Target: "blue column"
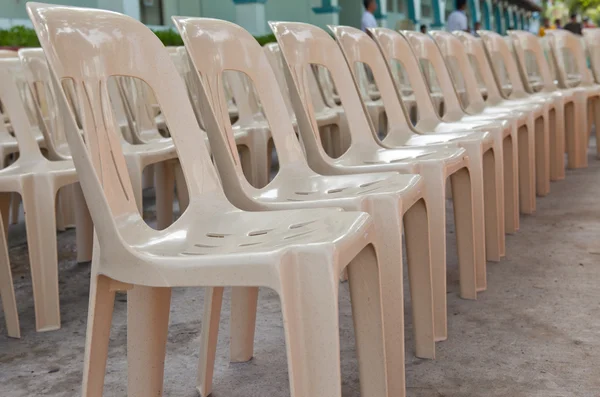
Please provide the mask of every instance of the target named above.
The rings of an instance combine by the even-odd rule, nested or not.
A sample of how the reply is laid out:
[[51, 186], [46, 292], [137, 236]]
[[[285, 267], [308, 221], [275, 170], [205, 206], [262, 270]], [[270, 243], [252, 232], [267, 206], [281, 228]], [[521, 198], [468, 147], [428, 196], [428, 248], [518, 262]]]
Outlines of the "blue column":
[[377, 9], [374, 15], [377, 20], [382, 20], [387, 18], [387, 16], [383, 11], [382, 13], [383, 7], [382, 9], [382, 4], [381, 0], [376, 0], [377, 5]]
[[517, 10], [512, 9], [513, 24], [513, 28], [516, 29], [520, 29], [519, 25], [519, 21], [518, 14]]
[[487, 30], [491, 30], [492, 28], [492, 18], [491, 1], [489, 0], [484, 0], [483, 5], [482, 13], [483, 17], [482, 26]]
[[503, 32], [503, 22], [501, 5], [498, 3], [493, 4], [494, 9], [495, 19], [495, 24], [496, 32], [500, 34], [504, 33]]
[[477, 22], [481, 22], [481, 14], [479, 0], [468, 0], [468, 7], [471, 17], [471, 28], [473, 28], [475, 23]]
[[407, 0], [407, 4], [408, 14], [409, 19], [417, 26], [419, 23], [421, 15], [421, 1], [419, 0]]
[[505, 34], [508, 29], [510, 28], [511, 24], [511, 19], [510, 10], [509, 6], [504, 6], [504, 18], [505, 22], [502, 34]]
[[[440, 0], [432, 0], [433, 16], [433, 23], [431, 24], [431, 28], [438, 29], [444, 27], [445, 23], [445, 12], [444, 3]], [[448, 0], [451, 1], [453, 0]]]

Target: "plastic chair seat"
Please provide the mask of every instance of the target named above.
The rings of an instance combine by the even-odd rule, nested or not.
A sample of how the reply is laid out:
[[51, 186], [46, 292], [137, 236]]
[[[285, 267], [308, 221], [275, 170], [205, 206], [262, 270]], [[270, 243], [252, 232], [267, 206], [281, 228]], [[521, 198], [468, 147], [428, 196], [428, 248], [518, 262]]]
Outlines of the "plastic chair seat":
[[[340, 249], [343, 262], [347, 257], [349, 262], [363, 247], [352, 249], [351, 245], [372, 229], [372, 222], [368, 215], [342, 211], [338, 209], [314, 209], [310, 210], [292, 210], [272, 212], [249, 212], [234, 210], [195, 220], [193, 214], [183, 216], [170, 227], [158, 233], [139, 220], [132, 223], [125, 220], [117, 224], [127, 243], [125, 251], [131, 255], [122, 257], [112, 264], [111, 255], [106, 255], [103, 275], [122, 282], [155, 287], [216, 286], [264, 286], [279, 290], [278, 282], [257, 275], [279, 266], [281, 260], [290, 249], [301, 251], [308, 245], [317, 249]], [[136, 274], [139, 270], [136, 261], [143, 261], [145, 277], [141, 281]], [[225, 283], [222, 275], [223, 271], [231, 272]]]

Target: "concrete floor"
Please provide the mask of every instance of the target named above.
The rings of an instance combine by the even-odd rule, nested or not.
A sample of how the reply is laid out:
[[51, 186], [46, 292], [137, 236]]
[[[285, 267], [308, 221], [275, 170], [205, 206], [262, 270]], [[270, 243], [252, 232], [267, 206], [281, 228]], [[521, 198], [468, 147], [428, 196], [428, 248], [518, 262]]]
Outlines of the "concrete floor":
[[[448, 283], [449, 339], [437, 345], [437, 360], [414, 359], [409, 298], [407, 294], [407, 375], [408, 397], [506, 396], [517, 397], [600, 396], [600, 190], [600, 163], [590, 151], [590, 168], [568, 172], [566, 180], [553, 183], [551, 195], [538, 199], [536, 215], [522, 217], [520, 233], [507, 237], [507, 257], [501, 263], [488, 263], [488, 290], [480, 294], [478, 301], [461, 300], [458, 296], [457, 263], [452, 221], [449, 217]], [[17, 293], [22, 333], [20, 341], [5, 338], [4, 319], [0, 312], [0, 396], [13, 397], [47, 396], [70, 397], [79, 394], [86, 325], [89, 265], [75, 263], [74, 231], [59, 234], [62, 330], [36, 334], [23, 223], [11, 227], [11, 258]], [[260, 297], [255, 354], [253, 361], [241, 364], [229, 364], [227, 347], [228, 325], [228, 293], [224, 302], [213, 397], [289, 396], [282, 322], [278, 299], [274, 292], [262, 289]], [[165, 396], [197, 397], [195, 385], [203, 296], [202, 289], [176, 289], [173, 297], [165, 379]], [[116, 303], [104, 396], [126, 396], [126, 296], [118, 295]], [[360, 396], [347, 284], [343, 284], [340, 296], [343, 390], [344, 397]]]

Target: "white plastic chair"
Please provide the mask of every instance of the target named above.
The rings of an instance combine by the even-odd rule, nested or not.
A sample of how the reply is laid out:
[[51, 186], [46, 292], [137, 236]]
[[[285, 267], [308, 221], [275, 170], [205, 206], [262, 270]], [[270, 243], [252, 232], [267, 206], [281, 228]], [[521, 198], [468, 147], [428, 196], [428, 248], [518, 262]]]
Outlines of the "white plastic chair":
[[[185, 189], [178, 186], [185, 184], [176, 159], [176, 153], [172, 140], [168, 138], [162, 138], [155, 128], [151, 127], [152, 119], [142, 117], [143, 112], [141, 108], [134, 112], [131, 108], [135, 103], [126, 103], [125, 87], [119, 87], [120, 81], [110, 81], [109, 88], [114, 82], [119, 91], [119, 97], [129, 109], [125, 111], [129, 132], [134, 136], [133, 141], [138, 143], [132, 144], [122, 137], [122, 144], [129, 171], [134, 184], [134, 190], [138, 207], [142, 211], [143, 172], [151, 165], [154, 169], [154, 183], [156, 199], [157, 229], [163, 229], [173, 222], [173, 212], [174, 186], [177, 181], [180, 206], [183, 212], [187, 198]], [[27, 66], [29, 83], [32, 89], [37, 82], [47, 87], [46, 96], [51, 116], [49, 120], [41, 120], [39, 125], [45, 125], [42, 129], [52, 144], [49, 148], [51, 158], [66, 159], [70, 158], [70, 153], [64, 133], [64, 121], [56, 108], [55, 90], [50, 81], [50, 75], [44, 54], [37, 50], [21, 50], [21, 61]], [[68, 92], [72, 97], [69, 102], [76, 103], [76, 93], [67, 84]], [[130, 80], [125, 82], [132, 85], [132, 89], [141, 89], [141, 83]], [[117, 103], [113, 108], [118, 110], [121, 104]], [[124, 78], [118, 75], [116, 80]], [[90, 255], [87, 260], [91, 259]]]
[[[556, 124], [556, 114], [558, 108], [564, 108], [563, 98], [545, 94], [530, 94], [526, 92], [512, 51], [504, 37], [494, 32], [488, 31], [479, 31], [489, 62], [497, 81], [501, 82], [506, 78], [508, 87], [500, 84], [501, 91], [507, 99], [515, 99], [544, 104], [544, 116], [536, 118], [535, 132], [535, 145], [536, 151], [535, 155], [536, 167], [536, 192], [538, 196], [546, 196], [550, 191], [550, 175], [551, 163], [553, 159], [550, 155], [550, 126]], [[557, 133], [552, 138], [557, 139]], [[564, 164], [564, 159], [561, 159], [561, 164]]]
[[[301, 23], [272, 22], [271, 27], [275, 34], [289, 69], [286, 73], [294, 107], [305, 146], [309, 165], [315, 171], [323, 175], [338, 175], [374, 172], [397, 171], [404, 173], [418, 173], [424, 177], [426, 187], [425, 200], [429, 212], [445, 204], [446, 179], [452, 177], [452, 188], [455, 207], [455, 221], [458, 235], [461, 297], [475, 299], [477, 291], [485, 289], [485, 252], [483, 212], [483, 194], [475, 196], [475, 192], [482, 192], [483, 188], [471, 186], [481, 181], [470, 177], [483, 171], [473, 169], [465, 150], [451, 146], [432, 148], [422, 147], [385, 148], [377, 142], [373, 128], [353, 81], [351, 71], [346, 67], [342, 67], [345, 63], [343, 54], [329, 34], [317, 27]], [[312, 109], [309, 80], [311, 72], [310, 64], [320, 64], [329, 69], [345, 110], [351, 140], [349, 149], [340, 157], [333, 159], [326, 154], [319, 141], [314, 113]], [[436, 340], [446, 339], [445, 324], [445, 280], [446, 269], [445, 230], [445, 211], [436, 212], [437, 216], [429, 216], [431, 245], [439, 248], [432, 251], [432, 266], [435, 285], [434, 290]], [[494, 182], [493, 172], [487, 180]], [[477, 200], [479, 205], [473, 204]]]
[[[92, 267], [83, 388], [84, 396], [101, 396], [103, 387], [115, 290], [128, 289], [128, 396], [161, 396], [171, 293], [171, 287], [215, 287], [214, 301], [205, 303], [214, 308], [220, 304], [224, 286], [267, 286], [280, 294], [285, 329], [291, 391], [293, 396], [341, 396], [338, 315], [339, 273], [352, 261], [349, 271], [359, 357], [362, 395], [387, 397], [378, 263], [375, 254], [380, 244], [368, 214], [325, 209], [266, 212], [244, 212], [236, 208], [226, 199], [211, 162], [202, 131], [197, 124], [182, 81], [162, 44], [146, 26], [130, 17], [107, 11], [30, 3], [26, 5], [57, 81], [71, 79], [84, 102], [80, 100], [86, 145], [81, 138], [63, 92], [59, 96], [59, 104], [65, 117], [69, 142], [96, 227], [97, 238]], [[106, 82], [112, 75], [127, 75], [143, 79], [153, 90], [170, 129], [189, 186], [190, 202], [188, 209], [173, 225], [162, 231], [151, 230], [139, 216], [113, 116], [106, 106], [109, 100]]]
[[[22, 65], [17, 57], [10, 59], [0, 59], [1, 87], [0, 98], [11, 121], [19, 147], [19, 157], [14, 163], [0, 171], [0, 206], [5, 227], [8, 220], [8, 208], [10, 201], [10, 193], [16, 192], [21, 195], [24, 207], [28, 247], [34, 298], [34, 306], [36, 317], [36, 329], [41, 332], [60, 328], [59, 292], [58, 287], [58, 266], [56, 234], [56, 217], [55, 212], [57, 191], [63, 187], [77, 182], [77, 175], [71, 160], [57, 161], [49, 161], [43, 156], [35, 139], [14, 79]], [[0, 122], [0, 130], [4, 128], [4, 124]], [[84, 219], [82, 216], [75, 219]]]
[[[551, 163], [551, 179], [564, 179], [564, 160], [565, 146], [568, 156], [568, 162], [569, 168], [577, 168], [582, 164], [586, 164], [588, 135], [587, 126], [587, 97], [585, 91], [577, 88], [569, 89], [558, 89], [552, 76], [544, 50], [538, 38], [529, 32], [521, 31], [509, 31], [516, 59], [525, 89], [530, 93], [542, 93], [563, 98], [564, 107], [556, 109], [556, 125], [551, 126], [550, 153], [554, 157]], [[532, 75], [538, 78], [532, 79]]]
[[[584, 91], [587, 96], [587, 106], [588, 112], [595, 117], [590, 117], [587, 121], [587, 130], [588, 138], [592, 127], [592, 123], [595, 123], [597, 130], [600, 125], [600, 85], [595, 83], [592, 73], [588, 68], [583, 43], [579, 36], [573, 34], [567, 31], [553, 31], [548, 35], [548, 39], [551, 49], [552, 57], [555, 63], [559, 87], [564, 89], [575, 87]], [[569, 74], [569, 69], [567, 69], [567, 62], [573, 67], [573, 74]], [[587, 157], [585, 157], [584, 167], [587, 165]], [[586, 148], [590, 140], [586, 138]]]
[[[451, 146], [465, 148], [470, 161], [473, 180], [479, 181], [474, 186], [474, 194], [481, 198], [481, 201], [474, 200], [474, 204], [483, 206], [475, 210], [476, 213], [486, 212], [487, 223], [483, 218], [476, 220], [478, 226], [486, 233], [480, 237], [490, 249], [485, 251], [488, 255], [488, 259], [499, 259], [499, 239], [504, 237], [499, 228], [498, 216], [499, 212], [496, 186], [492, 181], [500, 183], [501, 177], [497, 175], [484, 181], [484, 174], [496, 173], [492, 148], [493, 140], [492, 136], [486, 132], [475, 132], [467, 129], [470, 125], [466, 125], [464, 130], [445, 133], [441, 132], [418, 132], [409, 121], [407, 111], [403, 108], [385, 60], [376, 43], [360, 30], [349, 27], [337, 26], [331, 28], [349, 65], [364, 65], [368, 66], [379, 89], [389, 124], [388, 134], [382, 141], [382, 145], [392, 148], [399, 147], [419, 147], [433, 149]], [[446, 313], [445, 294], [446, 286], [445, 269], [437, 268], [434, 274], [434, 291], [436, 291], [436, 335], [446, 335]], [[430, 218], [432, 235], [442, 237], [445, 232], [445, 201], [429, 203]], [[361, 77], [355, 75], [356, 80]]]
[[[493, 191], [486, 191], [485, 202], [489, 208], [486, 213], [493, 210], [497, 211], [497, 215], [494, 219], [486, 215], [486, 251], [488, 260], [499, 261], [500, 257], [505, 255], [505, 204], [504, 189], [505, 185], [504, 162], [512, 163], [511, 152], [504, 156], [504, 148], [508, 143], [512, 151], [511, 137], [514, 132], [511, 123], [499, 117], [487, 116], [472, 116], [465, 114], [460, 105], [457, 94], [453, 88], [451, 78], [446, 68], [443, 60], [432, 38], [421, 33], [404, 31], [399, 38], [394, 32], [396, 42], [404, 40], [411, 46], [399, 60], [404, 64], [410, 72], [419, 74], [417, 68], [411, 69], [409, 65], [415, 65], [407, 61], [406, 57], [415, 57], [420, 62], [428, 64], [432, 77], [436, 79], [439, 85], [439, 92], [444, 100], [444, 114], [440, 119], [435, 115], [429, 117], [433, 125], [437, 122], [437, 131], [441, 130], [440, 122], [453, 123], [452, 130], [459, 128], [466, 130], [476, 129], [488, 132], [493, 139], [493, 150], [483, 150], [478, 156], [492, 156], [495, 170], [495, 198], [488, 197]], [[510, 175], [505, 176], [512, 185], [517, 173], [513, 166]], [[417, 91], [418, 84], [415, 88], [415, 95], [427, 96], [427, 91]], [[514, 203], [515, 194], [507, 199]], [[509, 217], [515, 218], [514, 208]], [[376, 38], [386, 33], [375, 34]], [[474, 158], [474, 153], [469, 153], [470, 158]], [[376, 45], [371, 45], [375, 53]], [[482, 159], [481, 165], [487, 160]], [[366, 35], [362, 36], [366, 39]]]
[[[434, 358], [433, 311], [429, 250], [429, 238], [427, 224], [427, 212], [423, 199], [424, 184], [420, 176], [389, 173], [355, 175], [321, 176], [311, 170], [305, 160], [293, 129], [292, 119], [285, 109], [282, 93], [272, 90], [277, 81], [275, 76], [266, 65], [267, 57], [259, 52], [257, 43], [252, 36], [241, 28], [228, 22], [209, 19], [173, 17], [175, 24], [180, 31], [203, 84], [208, 103], [205, 109], [213, 110], [215, 114], [205, 113], [209, 136], [227, 196], [237, 207], [248, 210], [273, 210], [287, 208], [337, 207], [347, 210], [365, 210], [373, 216], [377, 233], [385, 243], [378, 252], [378, 260], [381, 265], [387, 369], [395, 375], [388, 379], [388, 394], [404, 395], [404, 353], [402, 259], [402, 218], [406, 223], [407, 247], [416, 339], [418, 357]], [[263, 189], [254, 189], [244, 179], [237, 152], [229, 149], [235, 132], [223, 110], [221, 76], [227, 70], [236, 70], [252, 82], [262, 103], [266, 122], [270, 125], [280, 160], [279, 174]], [[251, 358], [256, 314], [257, 289], [234, 289], [232, 294], [231, 329], [231, 361], [246, 361]], [[203, 322], [212, 324], [212, 331], [202, 335], [199, 389], [202, 395], [210, 395], [216, 337], [218, 322], [213, 321], [211, 311], [206, 310]], [[239, 57], [240, 53], [256, 55]]]
[[496, 81], [496, 77], [488, 59], [482, 39], [465, 32], [454, 32], [453, 34], [459, 38], [467, 53], [471, 64], [478, 72], [482, 79], [486, 91], [485, 102], [487, 106], [498, 106], [512, 108], [533, 114], [534, 121], [527, 126], [527, 135], [520, 134], [519, 147], [528, 147], [527, 151], [519, 151], [519, 172], [526, 170], [534, 170], [519, 180], [519, 208], [521, 213], [528, 214], [535, 212], [536, 204], [536, 192], [538, 179], [543, 186], [545, 180], [542, 176], [538, 177], [535, 167], [545, 165], [542, 161], [536, 161], [538, 150], [544, 151], [544, 144], [538, 146], [536, 142], [543, 140], [545, 129], [545, 121], [549, 113], [548, 106], [537, 100], [532, 100], [524, 98], [517, 99], [513, 97], [509, 99], [505, 98], [502, 89]]
[[5, 228], [3, 224], [2, 217], [0, 217], [0, 297], [4, 314], [7, 332], [7, 336], [14, 338], [20, 338], [20, 328], [16, 302], [14, 287], [8, 251], [7, 241], [5, 233]]
[[[530, 190], [535, 185], [527, 186], [535, 172], [534, 162], [527, 162], [528, 157], [533, 159], [535, 147], [530, 142], [534, 142], [534, 114], [530, 111], [513, 106], [493, 105], [485, 101], [480, 89], [480, 84], [484, 86], [481, 74], [471, 62], [465, 49], [457, 36], [445, 31], [431, 31], [431, 36], [435, 41], [445, 61], [456, 90], [460, 82], [463, 92], [461, 106], [467, 114], [478, 115], [490, 115], [496, 117], [505, 117], [512, 121], [514, 130], [511, 132], [510, 141], [504, 140], [505, 194], [505, 225], [507, 233], [515, 232], [519, 227], [519, 202], [528, 200]], [[522, 189], [518, 189], [521, 184]]]

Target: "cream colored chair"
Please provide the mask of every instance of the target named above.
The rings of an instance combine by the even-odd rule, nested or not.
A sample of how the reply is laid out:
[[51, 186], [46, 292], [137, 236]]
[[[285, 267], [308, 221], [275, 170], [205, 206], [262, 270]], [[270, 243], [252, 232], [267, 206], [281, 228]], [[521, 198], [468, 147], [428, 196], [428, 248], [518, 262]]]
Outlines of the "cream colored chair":
[[[573, 34], [567, 31], [553, 31], [548, 36], [548, 41], [551, 48], [552, 57], [555, 63], [558, 81], [558, 86], [563, 89], [576, 87], [584, 91], [587, 96], [587, 107], [590, 117], [587, 121], [587, 135], [591, 132], [592, 124], [595, 124], [597, 129], [600, 124], [600, 84], [595, 83], [592, 72], [588, 68], [583, 43], [579, 36]], [[567, 63], [572, 65], [573, 73], [567, 68]], [[585, 148], [590, 140], [586, 139]], [[587, 156], [585, 156], [586, 161], [583, 166], [587, 165]]]
[[[429, 94], [425, 77], [409, 43], [404, 37], [397, 32], [384, 28], [370, 29], [371, 35], [377, 44], [372, 43], [357, 31], [357, 36], [361, 37], [364, 48], [370, 48], [370, 55], [361, 54], [361, 62], [374, 62], [382, 56], [390, 66], [389, 70], [396, 82], [400, 81], [400, 71], [406, 74], [414, 93], [418, 110], [414, 131], [420, 134], [445, 133], [461, 133], [478, 131], [489, 136], [493, 143], [493, 152], [488, 152], [489, 148], [484, 149], [476, 158], [481, 158], [483, 152], [493, 160], [497, 184], [496, 196], [494, 204], [489, 198], [488, 203], [496, 206], [498, 214], [494, 220], [488, 217], [487, 225], [492, 227], [489, 231], [495, 231], [485, 236], [488, 240], [487, 258], [491, 260], [498, 260], [505, 254], [504, 239], [503, 181], [503, 145], [506, 123], [500, 124], [492, 121], [478, 120], [465, 121], [456, 119], [448, 114], [450, 121], [445, 121], [437, 115], [435, 101]], [[390, 134], [387, 145], [400, 146], [405, 138], [403, 134]], [[346, 55], [359, 54], [349, 49], [353, 44], [349, 40]], [[433, 68], [428, 66], [428, 72], [433, 72]], [[494, 222], [498, 222], [498, 226], [493, 226]], [[386, 75], [382, 70], [379, 75]], [[497, 229], [496, 237], [492, 237]], [[347, 40], [354, 36], [348, 35]], [[475, 157], [472, 152], [469, 157]], [[477, 140], [482, 141], [480, 136]]]
[[[328, 33], [316, 27], [301, 23], [272, 22], [272, 26], [289, 69], [286, 73], [294, 107], [305, 146], [309, 165], [315, 171], [323, 175], [342, 175], [374, 172], [399, 171], [405, 173], [418, 173], [424, 177], [426, 188], [425, 201], [429, 211], [444, 204], [447, 177], [451, 177], [455, 210], [455, 221], [458, 235], [461, 294], [463, 298], [475, 299], [477, 291], [486, 288], [485, 267], [485, 235], [483, 217], [483, 190], [481, 186], [471, 187], [481, 181], [470, 176], [480, 174], [482, 170], [475, 170], [464, 150], [449, 145], [445, 148], [421, 146], [407, 147], [392, 149], [381, 146], [376, 139], [372, 125], [353, 82], [350, 70], [343, 66], [345, 61], [340, 49]], [[351, 138], [350, 148], [341, 156], [333, 159], [325, 153], [318, 138], [315, 115], [312, 109], [309, 81], [310, 64], [319, 64], [327, 68], [331, 74], [345, 110]], [[430, 236], [432, 245], [439, 248], [432, 251], [432, 267], [435, 280], [434, 295], [436, 326], [436, 340], [446, 339], [445, 322], [437, 320], [445, 317], [445, 282], [446, 266], [445, 211], [430, 212]], [[488, 182], [494, 182], [493, 165], [491, 171], [486, 177]], [[482, 148], [486, 151], [493, 145], [491, 141]]]
[[[427, 211], [423, 200], [425, 187], [421, 176], [390, 173], [327, 176], [321, 176], [312, 171], [307, 164], [293, 129], [292, 117], [286, 111], [281, 93], [273, 90], [278, 81], [267, 65], [268, 58], [259, 51], [258, 45], [252, 36], [241, 28], [228, 22], [197, 18], [173, 17], [175, 24], [181, 33], [191, 58], [203, 83], [208, 106], [214, 113], [205, 113], [209, 136], [227, 196], [238, 208], [255, 211], [297, 208], [336, 207], [351, 211], [361, 210], [369, 213], [375, 221], [376, 232], [385, 242], [378, 252], [378, 259], [381, 267], [387, 368], [394, 378], [388, 378], [388, 394], [393, 395], [404, 395], [404, 346], [402, 259], [402, 218], [406, 223], [407, 249], [418, 357], [434, 358], [433, 311], [427, 218]], [[257, 191], [244, 180], [237, 152], [229, 150], [236, 126], [231, 126], [226, 115], [221, 111], [223, 90], [219, 78], [225, 70], [236, 70], [252, 82], [261, 101], [279, 155], [280, 169], [275, 179], [264, 188]], [[258, 290], [253, 289], [234, 289], [232, 295], [231, 328], [231, 361], [248, 361], [253, 355], [253, 341]], [[206, 309], [203, 322], [213, 328], [202, 336], [199, 388], [202, 395], [210, 395], [218, 324], [212, 319], [219, 314]], [[239, 58], [240, 53], [255, 55]]]
[[[453, 130], [460, 126], [464, 129], [469, 130], [475, 128], [481, 131], [488, 131], [494, 141], [493, 151], [485, 154], [493, 156], [496, 178], [496, 197], [492, 200], [486, 197], [486, 205], [496, 205], [497, 217], [493, 220], [486, 216], [486, 250], [488, 259], [498, 261], [500, 257], [505, 255], [505, 200], [504, 191], [506, 179], [512, 188], [517, 177], [517, 171], [512, 161], [512, 150], [513, 134], [516, 135], [516, 128], [512, 128], [514, 123], [500, 117], [484, 115], [467, 115], [461, 107], [457, 94], [452, 85], [452, 79], [448, 72], [443, 59], [435, 43], [431, 37], [418, 32], [409, 32], [405, 31], [402, 36], [412, 50], [399, 60], [406, 65], [410, 64], [405, 59], [413, 55], [419, 63], [427, 65], [432, 77], [436, 80], [443, 98], [445, 111], [441, 118], [429, 117], [433, 125], [436, 121], [439, 129], [439, 122], [453, 123]], [[510, 163], [510, 175], [504, 175], [504, 162]], [[506, 199], [514, 203], [517, 197], [513, 189], [508, 190], [514, 193]], [[519, 213], [514, 211], [514, 204], [511, 208], [510, 218], [514, 219]], [[504, 149], [507, 145], [510, 152], [504, 155]], [[423, 91], [415, 94], [426, 96], [427, 92]], [[413, 73], [418, 74], [418, 69], [414, 67]], [[492, 237], [496, 236], [497, 242], [493, 242]], [[498, 222], [497, 226], [492, 222]], [[374, 50], [376, 45], [372, 45]]]
[[527, 201], [531, 190], [535, 186], [528, 184], [535, 172], [535, 166], [533, 162], [527, 162], [528, 158], [534, 159], [534, 145], [529, 142], [534, 140], [534, 114], [526, 109], [521, 110], [517, 107], [511, 106], [495, 106], [485, 102], [480, 90], [480, 83], [483, 79], [478, 71], [470, 61], [466, 51], [459, 38], [449, 32], [439, 31], [432, 31], [430, 33], [443, 57], [456, 89], [460, 86], [465, 94], [461, 96], [461, 106], [467, 114], [478, 115], [489, 115], [497, 117], [506, 117], [511, 120], [515, 129], [511, 132], [510, 141], [504, 140], [505, 194], [505, 219], [507, 232], [513, 232], [519, 229], [519, 201]]
[[[134, 184], [137, 206], [142, 212], [142, 180], [144, 171], [150, 166], [154, 167], [154, 181], [156, 200], [157, 228], [164, 229], [173, 222], [173, 214], [174, 184], [185, 184], [176, 159], [177, 155], [171, 138], [162, 138], [155, 128], [151, 128], [152, 121], [149, 117], [144, 118], [143, 104], [136, 105], [128, 99], [125, 93], [126, 86], [118, 87], [122, 82], [110, 80], [109, 88], [114, 82], [119, 90], [119, 96], [123, 103], [116, 103], [112, 109], [118, 109], [120, 105], [124, 105], [128, 128], [137, 143], [133, 144], [124, 139], [121, 140], [129, 171]], [[55, 90], [50, 81], [50, 75], [45, 56], [41, 49], [21, 49], [21, 59], [27, 71], [28, 82], [32, 90], [39, 86], [46, 87], [46, 99], [50, 117], [46, 119], [42, 117], [38, 102], [34, 101], [37, 106], [39, 123], [46, 138], [50, 142], [48, 149], [52, 159], [70, 159], [70, 151], [66, 141], [63, 118], [59, 115], [56, 107]], [[143, 88], [140, 83], [129, 79], [123, 84], [131, 84], [131, 89], [135, 90]], [[77, 92], [70, 86], [70, 102], [76, 105], [77, 100]], [[185, 189], [178, 189], [180, 203], [187, 202]], [[133, 111], [133, 106], [140, 106], [137, 111]], [[81, 119], [77, 105], [77, 117]], [[137, 96], [142, 96], [144, 92], [138, 92]], [[186, 206], [180, 204], [183, 210]], [[140, 97], [139, 101], [146, 101]], [[87, 260], [92, 259], [89, 254]], [[123, 79], [120, 75], [117, 79]]]
[[[60, 328], [59, 292], [58, 287], [58, 258], [56, 236], [56, 194], [60, 188], [77, 182], [78, 178], [71, 160], [49, 161], [43, 156], [35, 139], [15, 81], [15, 76], [20, 72], [21, 64], [18, 58], [0, 59], [1, 80], [0, 98], [10, 119], [19, 147], [19, 157], [13, 164], [0, 170], [0, 208], [2, 212], [4, 226], [7, 227], [10, 194], [14, 192], [21, 195], [24, 207], [29, 257], [32, 279], [37, 331], [48, 331]], [[0, 122], [0, 130], [6, 128]]]
[[[500, 85], [504, 96], [509, 99], [525, 100], [544, 104], [544, 116], [536, 119], [535, 132], [536, 190], [537, 196], [546, 196], [550, 191], [550, 172], [552, 160], [558, 159], [550, 156], [550, 139], [558, 139], [558, 133], [551, 137], [550, 126], [555, 126], [557, 122], [557, 113], [564, 109], [563, 98], [545, 94], [530, 94], [525, 91], [518, 67], [511, 48], [503, 36], [491, 31], [479, 31], [489, 62], [497, 81], [507, 81], [505, 85]], [[564, 164], [564, 159], [560, 158], [560, 164]], [[558, 147], [556, 141], [552, 147]]]
[[[2, 217], [0, 217], [0, 300], [2, 301], [2, 305], [6, 326], [8, 336], [14, 338], [20, 338], [20, 329], [13, 281], [8, 251], [8, 246], [5, 233], [5, 228], [3, 224]], [[4, 91], [1, 87], [0, 90]]]
[[589, 64], [596, 83], [600, 84], [600, 28], [587, 28], [583, 30], [583, 34], [588, 54], [589, 60]]
[[[41, 133], [44, 139], [44, 148], [47, 158], [52, 161], [71, 161], [70, 153], [62, 129], [61, 119], [56, 114], [55, 104], [53, 100], [52, 87], [46, 85], [49, 80], [47, 65], [41, 48], [19, 50], [19, 59], [21, 60], [24, 83], [31, 99], [32, 115], [28, 118], [31, 126], [35, 125], [35, 129]], [[77, 262], [88, 262], [92, 259], [93, 235], [93, 225], [80, 186], [76, 184], [60, 190], [57, 200], [59, 209], [56, 217], [59, 231], [71, 226], [76, 226]], [[46, 111], [46, 115], [42, 113], [42, 104]]]
[[[115, 291], [128, 289], [128, 396], [161, 396], [162, 391], [171, 291], [173, 287], [210, 287], [215, 289], [213, 300], [205, 303], [214, 309], [220, 306], [224, 286], [264, 286], [274, 289], [280, 296], [285, 330], [291, 394], [298, 397], [330, 396], [341, 397], [340, 350], [338, 322], [338, 276], [349, 263], [350, 286], [360, 363], [361, 393], [366, 396], [388, 397], [382, 320], [380, 278], [376, 254], [381, 244], [368, 214], [329, 209], [247, 212], [235, 208], [224, 195], [190, 104], [186, 99], [185, 86], [163, 45], [146, 26], [130, 17], [107, 11], [30, 3], [27, 8], [57, 82], [70, 78], [89, 100], [81, 103], [85, 144], [79, 132], [63, 91], [58, 95], [61, 112], [65, 115], [69, 143], [93, 217], [97, 235], [92, 268], [84, 369], [83, 396], [102, 396]], [[152, 88], [171, 131], [189, 187], [190, 203], [187, 211], [168, 229], [162, 231], [150, 230], [139, 215], [112, 113], [104, 110], [109, 99], [105, 83], [112, 75], [126, 75], [141, 78]]]
[[[485, 233], [486, 252], [491, 259], [499, 260], [499, 239], [504, 237], [500, 231], [498, 219], [499, 210], [498, 205], [497, 186], [491, 181], [501, 182], [501, 176], [497, 174], [485, 182], [483, 174], [496, 173], [492, 146], [493, 138], [487, 132], [474, 132], [470, 130], [457, 131], [447, 133], [423, 132], [416, 130], [408, 120], [407, 112], [403, 108], [385, 60], [375, 42], [363, 32], [351, 27], [336, 26], [331, 28], [344, 54], [348, 65], [366, 65], [371, 70], [374, 80], [380, 88], [381, 100], [384, 105], [390, 127], [387, 136], [382, 140], [382, 145], [389, 148], [406, 147], [434, 149], [446, 146], [463, 147], [466, 151], [472, 166], [472, 178], [478, 182], [474, 187], [474, 194], [484, 199], [477, 204], [485, 207], [477, 209], [476, 213], [485, 212], [488, 221], [477, 219], [478, 225]], [[446, 335], [446, 285], [445, 268], [434, 267], [434, 284], [436, 312], [436, 335]], [[430, 226], [432, 238], [441, 239], [445, 233], [445, 199], [427, 204], [430, 215]], [[444, 265], [444, 261], [439, 257], [445, 253], [439, 252], [434, 254], [434, 266]], [[361, 77], [355, 74], [356, 79]]]
[[554, 157], [551, 163], [551, 179], [557, 179], [564, 178], [564, 164], [565, 142], [569, 168], [577, 168], [577, 165], [586, 163], [588, 134], [587, 127], [587, 98], [585, 90], [579, 88], [565, 89], [558, 89], [555, 83], [542, 46], [538, 38], [529, 32], [521, 31], [508, 31], [524, 86], [527, 92], [551, 95], [563, 98], [564, 108], [557, 108], [556, 117], [556, 125], [551, 126], [550, 153]]
[[[546, 149], [549, 153], [549, 140], [545, 139], [547, 130], [546, 123], [550, 116], [550, 108], [554, 105], [547, 100], [532, 99], [523, 91], [517, 96], [504, 97], [509, 92], [497, 82], [495, 73], [488, 58], [482, 39], [465, 32], [453, 32], [461, 41], [469, 57], [470, 62], [474, 69], [478, 71], [482, 78], [485, 85], [487, 96], [485, 101], [486, 105], [514, 108], [521, 111], [533, 112], [534, 124], [532, 128], [528, 128], [527, 142], [529, 146], [528, 157], [524, 162], [534, 167], [535, 172], [530, 173], [528, 181], [520, 180], [520, 209], [522, 213], [529, 214], [534, 213], [536, 206], [536, 190], [541, 194], [548, 189], [549, 171], [546, 178], [543, 171], [538, 175], [538, 168], [545, 170], [550, 168], [549, 159], [545, 157]], [[504, 65], [503, 60], [499, 59], [500, 65]], [[525, 190], [526, 197], [522, 197]], [[521, 143], [525, 143], [523, 138]], [[520, 164], [524, 163], [520, 159]]]

